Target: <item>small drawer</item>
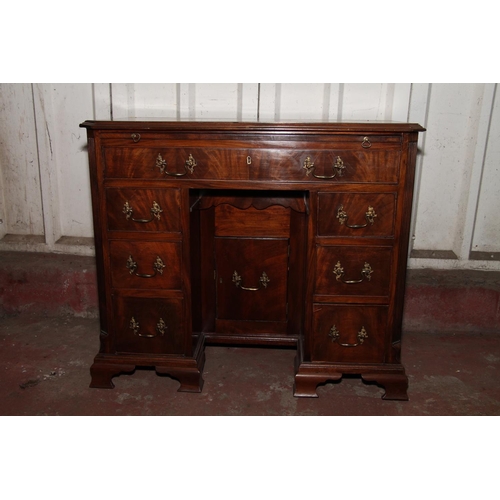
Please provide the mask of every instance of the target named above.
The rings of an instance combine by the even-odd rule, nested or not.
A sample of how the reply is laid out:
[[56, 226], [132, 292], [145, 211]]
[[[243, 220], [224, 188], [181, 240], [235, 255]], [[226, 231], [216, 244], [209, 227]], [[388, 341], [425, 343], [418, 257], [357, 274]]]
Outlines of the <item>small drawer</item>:
[[180, 197], [178, 189], [162, 189], [108, 188], [106, 192], [106, 207], [108, 226], [108, 230], [135, 231], [145, 231], [180, 232]]
[[386, 335], [388, 311], [386, 306], [358, 306], [313, 304], [313, 334], [311, 350], [311, 361], [335, 362], [376, 363], [384, 362], [384, 346]]
[[394, 228], [396, 197], [395, 193], [319, 193], [318, 224], [318, 236], [343, 236], [394, 237]]
[[227, 204], [223, 204], [215, 207], [215, 236], [267, 237], [283, 237], [288, 238], [290, 235], [290, 209], [280, 206], [271, 206], [265, 209], [259, 209], [251, 207], [244, 209], [240, 209]]
[[181, 243], [173, 242], [152, 242], [121, 240], [114, 240], [109, 243], [110, 253], [111, 283], [114, 288], [149, 289], [160, 289], [181, 290]]
[[316, 286], [315, 293], [319, 295], [346, 296], [352, 295], [388, 297], [391, 277], [392, 247], [337, 246], [317, 246]]
[[167, 147], [163, 148], [157, 146], [150, 148], [124, 148], [104, 147], [105, 177], [112, 178], [173, 179], [248, 179], [247, 151], [238, 149], [208, 149], [184, 147]]
[[168, 299], [121, 297], [113, 297], [114, 318], [115, 348], [117, 352], [134, 353], [165, 354], [183, 354], [185, 347], [183, 321], [183, 299]]

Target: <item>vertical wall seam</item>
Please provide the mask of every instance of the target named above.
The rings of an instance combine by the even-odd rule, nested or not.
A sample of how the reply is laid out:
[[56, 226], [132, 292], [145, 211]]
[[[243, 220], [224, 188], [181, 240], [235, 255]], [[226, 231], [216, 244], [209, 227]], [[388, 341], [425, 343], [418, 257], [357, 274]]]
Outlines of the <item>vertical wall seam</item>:
[[338, 114], [337, 118], [338, 120], [342, 120], [343, 110], [344, 90], [344, 83], [340, 83], [339, 86], [338, 105]]
[[[423, 165], [423, 155], [418, 153], [418, 145], [417, 147], [417, 157], [414, 184], [414, 197], [412, 207], [410, 239], [408, 258], [410, 258], [414, 246], [416, 234], [415, 233], [419, 201], [421, 193], [421, 184]], [[424, 116], [424, 123], [420, 125], [427, 129], [432, 89], [432, 83], [429, 83], [428, 85]], [[426, 133], [419, 134], [418, 144], [421, 146], [421, 151], [425, 150]], [[408, 109], [408, 122], [410, 118], [411, 98]], [[409, 95], [413, 95], [411, 91]]]
[[45, 218], [45, 209], [43, 192], [42, 179], [41, 164], [40, 159], [39, 140], [37, 118], [35, 103], [34, 83], [31, 83], [32, 103], [34, 123], [36, 153], [38, 169], [39, 182], [40, 200], [42, 212], [42, 219], [43, 229], [44, 243], [47, 244], [47, 234]]
[[275, 86], [275, 111], [274, 115], [275, 121], [279, 121], [280, 117], [281, 103], [281, 83], [276, 83]]
[[91, 86], [92, 101], [92, 105], [93, 119], [95, 120], [97, 119], [96, 106], [95, 84], [96, 83], [92, 83]]
[[322, 114], [323, 120], [328, 121], [329, 121], [330, 115], [330, 105], [331, 87], [331, 83], [325, 83], [324, 85], [323, 100], [323, 110]]
[[387, 83], [386, 86], [385, 99], [384, 120], [389, 121], [393, 119], [394, 109], [394, 102], [396, 93], [395, 90], [395, 85], [397, 84], [391, 83]]
[[109, 83], [109, 88], [110, 106], [110, 120], [112, 121], [114, 120], [113, 105], [113, 100], [112, 83]]
[[257, 90], [258, 88], [257, 95], [257, 122], [261, 121], [260, 120], [260, 114], [261, 96], [261, 83], [256, 84], [258, 85]]
[[180, 83], [176, 83], [175, 85], [176, 99], [176, 116], [177, 120], [180, 120], [181, 112], [181, 105], [180, 88], [181, 84]]
[[[194, 120], [196, 117], [196, 84], [192, 83], [188, 83], [188, 116], [189, 118]], [[201, 111], [200, 114], [201, 116]]]
[[472, 222], [472, 228], [468, 252], [467, 259], [470, 259], [470, 253], [472, 252], [472, 248], [473, 244], [477, 218], [480, 198], [482, 188], [484, 173], [486, 158], [488, 150], [490, 135], [492, 121], [496, 98], [498, 84], [496, 82], [494, 85], [493, 92], [489, 114], [487, 127], [486, 132], [486, 139], [484, 145], [483, 153], [481, 163], [481, 167], [478, 185], [478, 194], [475, 201], [474, 214]]
[[237, 83], [237, 111], [236, 113], [237, 117], [237, 121], [241, 121], [242, 120], [243, 110], [243, 84], [241, 83]]
[[413, 83], [410, 83], [410, 88], [408, 102], [407, 107], [407, 111], [406, 122], [409, 123], [410, 121], [410, 111], [412, 98], [413, 88]]

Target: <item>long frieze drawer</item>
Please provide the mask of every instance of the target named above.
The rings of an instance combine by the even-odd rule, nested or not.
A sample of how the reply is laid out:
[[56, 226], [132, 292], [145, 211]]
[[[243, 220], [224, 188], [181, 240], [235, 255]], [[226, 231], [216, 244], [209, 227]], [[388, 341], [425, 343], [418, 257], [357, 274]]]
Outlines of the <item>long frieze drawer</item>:
[[179, 179], [236, 179], [243, 180], [248, 179], [247, 151], [238, 149], [207, 149], [183, 147], [151, 148], [104, 148], [105, 176], [109, 178]]
[[276, 180], [351, 183], [397, 183], [399, 175], [400, 149], [380, 149], [366, 150], [360, 147], [354, 150], [328, 150], [306, 149], [300, 150], [278, 149], [209, 149], [182, 147], [173, 148], [104, 148], [105, 176], [109, 178], [179, 179]]
[[365, 150], [359, 146], [359, 150], [319, 150], [311, 149], [289, 150], [257, 150], [248, 152], [251, 163], [249, 172], [251, 180], [279, 180], [323, 182], [348, 183], [397, 183], [399, 177], [400, 149], [381, 149]]
[[152, 242], [121, 240], [115, 240], [109, 242], [110, 253], [111, 283], [114, 288], [157, 289], [181, 290], [181, 242]]
[[183, 299], [166, 299], [123, 297], [113, 297], [115, 344], [116, 352], [135, 353], [166, 354], [182, 354], [185, 346], [183, 324]]
[[318, 236], [345, 236], [392, 237], [394, 233], [396, 198], [395, 193], [319, 193], [318, 224]]
[[315, 293], [321, 295], [349, 296], [347, 295], [378, 296], [387, 297], [389, 293], [391, 275], [392, 247], [337, 246], [318, 246], [316, 260], [316, 286]]
[[311, 361], [371, 363], [379, 363], [384, 361], [384, 346], [387, 326], [388, 308], [384, 306], [339, 306], [333, 305], [313, 304], [313, 332], [311, 350]]
[[178, 189], [149, 189], [123, 188], [107, 188], [106, 193], [106, 206], [108, 229], [111, 231], [115, 230], [132, 231], [153, 231], [180, 232], [180, 195]]

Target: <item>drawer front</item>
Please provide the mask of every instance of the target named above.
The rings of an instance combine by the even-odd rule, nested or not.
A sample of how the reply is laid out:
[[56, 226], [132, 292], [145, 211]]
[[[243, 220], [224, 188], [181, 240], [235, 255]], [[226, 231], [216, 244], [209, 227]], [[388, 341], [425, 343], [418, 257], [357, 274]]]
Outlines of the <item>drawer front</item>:
[[396, 195], [392, 193], [319, 193], [318, 224], [318, 236], [393, 237], [394, 233], [395, 210], [396, 204]]
[[399, 178], [400, 149], [383, 149], [365, 150], [359, 146], [359, 150], [344, 150], [305, 149], [290, 150], [282, 149], [248, 151], [251, 161], [249, 173], [252, 180], [279, 180], [346, 183], [397, 183]]
[[174, 179], [248, 179], [247, 151], [238, 149], [209, 149], [182, 147], [121, 148], [104, 148], [105, 176], [111, 178]]
[[216, 252], [217, 280], [217, 319], [264, 321], [286, 321], [288, 258], [288, 239], [216, 238], [215, 246]]
[[115, 288], [154, 289], [164, 289], [181, 290], [181, 243], [173, 242], [152, 242], [121, 240], [110, 241], [111, 284]]
[[380, 363], [384, 361], [384, 346], [386, 335], [388, 311], [386, 306], [350, 306], [344, 305], [338, 306], [313, 304], [313, 333], [311, 357], [312, 361], [371, 363]]
[[182, 354], [185, 346], [183, 331], [183, 299], [167, 299], [120, 297], [113, 297], [114, 314], [115, 346], [117, 352], [161, 354]]
[[243, 237], [247, 236], [264, 237], [284, 237], [288, 238], [290, 234], [290, 209], [279, 206], [272, 206], [262, 210], [252, 207], [242, 210], [226, 204], [215, 207], [215, 236], [239, 236]]
[[355, 295], [388, 297], [389, 293], [391, 274], [392, 248], [388, 247], [335, 246], [318, 246], [317, 251], [316, 284], [316, 294], [323, 295], [341, 296]]
[[108, 230], [137, 231], [149, 231], [180, 232], [180, 195], [178, 189], [149, 189], [123, 188], [107, 188], [106, 193], [106, 205]]

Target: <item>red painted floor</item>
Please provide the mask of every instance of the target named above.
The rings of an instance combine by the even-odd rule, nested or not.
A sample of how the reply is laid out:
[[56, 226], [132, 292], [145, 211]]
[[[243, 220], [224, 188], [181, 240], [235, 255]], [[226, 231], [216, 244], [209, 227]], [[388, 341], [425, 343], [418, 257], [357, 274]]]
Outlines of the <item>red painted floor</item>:
[[28, 315], [0, 318], [0, 415], [296, 415], [500, 415], [500, 335], [496, 333], [472, 333], [406, 332], [403, 341], [403, 359], [410, 381], [408, 402], [382, 401], [383, 388], [363, 383], [357, 376], [321, 386], [316, 399], [299, 399], [292, 396], [294, 351], [286, 349], [207, 347], [203, 393], [195, 394], [177, 392], [178, 382], [166, 376], [158, 376], [153, 370], [137, 369], [134, 374], [116, 377], [114, 390], [89, 389], [89, 368], [98, 349], [98, 323], [96, 319], [65, 317], [46, 318]]
[[[20, 315], [59, 316], [98, 317], [97, 277], [94, 258], [70, 255], [0, 251], [0, 315]], [[407, 276], [406, 297], [403, 321], [404, 328], [409, 331], [472, 332], [500, 332], [500, 272], [472, 271], [468, 270], [446, 271], [424, 269], [409, 271]]]

